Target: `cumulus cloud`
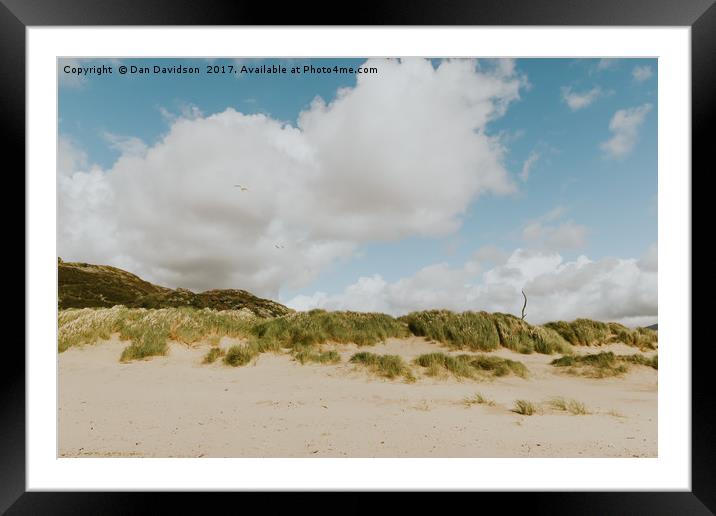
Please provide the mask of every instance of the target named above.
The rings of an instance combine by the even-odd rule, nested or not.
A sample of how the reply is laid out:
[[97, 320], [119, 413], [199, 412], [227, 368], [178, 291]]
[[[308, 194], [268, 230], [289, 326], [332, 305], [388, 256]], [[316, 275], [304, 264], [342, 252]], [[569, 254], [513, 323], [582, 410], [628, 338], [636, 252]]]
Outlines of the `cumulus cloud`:
[[[379, 67], [381, 75], [358, 75], [356, 87], [342, 89], [329, 105], [318, 97], [299, 117], [295, 127], [265, 115], [245, 115], [230, 108], [207, 117], [195, 111], [168, 119], [171, 125], [163, 139], [150, 147], [135, 138], [109, 136], [122, 154], [109, 170], [90, 168], [61, 145], [59, 161], [65, 171], [58, 174], [59, 216], [58, 248], [62, 258], [114, 264], [162, 284], [196, 289], [237, 287], [248, 289], [260, 295], [276, 296], [279, 288], [303, 286], [337, 258], [350, 256], [362, 242], [395, 240], [408, 236], [444, 236], [458, 229], [467, 206], [482, 193], [507, 194], [515, 189], [503, 164], [504, 149], [499, 139], [486, 134], [486, 124], [504, 113], [509, 103], [519, 98], [522, 81], [511, 66], [480, 66], [472, 60], [449, 60], [435, 67], [425, 59], [373, 60], [367, 64]], [[248, 192], [233, 187], [234, 183], [247, 186]]]
[[647, 115], [652, 110], [652, 105], [648, 103], [641, 106], [619, 110], [615, 113], [610, 122], [609, 129], [613, 133], [611, 138], [601, 144], [601, 148], [607, 157], [617, 159], [622, 158], [629, 154], [635, 145], [638, 139], [638, 132]]
[[587, 227], [570, 221], [558, 221], [567, 211], [562, 207], [558, 207], [536, 219], [530, 221], [523, 227], [522, 232], [523, 239], [532, 247], [552, 251], [563, 251], [580, 249], [584, 247], [586, 239]]
[[653, 76], [653, 72], [651, 67], [647, 65], [642, 66], [637, 66], [633, 68], [632, 72], [632, 76], [636, 81], [641, 82], [647, 80]]
[[584, 92], [576, 92], [570, 87], [562, 87], [562, 98], [572, 111], [576, 111], [584, 108], [590, 105], [602, 95], [602, 90], [598, 87], [592, 89]]
[[65, 176], [70, 175], [79, 170], [86, 170], [88, 165], [88, 159], [87, 154], [83, 151], [69, 138], [65, 136], [60, 136], [58, 141], [57, 164], [57, 172], [58, 176]]
[[657, 317], [657, 272], [642, 260], [634, 259], [606, 258], [593, 261], [582, 255], [573, 261], [566, 261], [559, 254], [516, 248], [503, 263], [485, 269], [476, 257], [457, 269], [444, 264], [432, 265], [409, 277], [390, 283], [377, 274], [369, 277], [362, 277], [339, 294], [329, 295], [320, 292], [311, 296], [301, 295], [288, 301], [288, 305], [300, 310], [315, 308], [378, 311], [399, 315], [412, 311], [439, 307], [455, 310], [479, 310], [520, 313], [522, 299], [520, 291], [524, 289], [528, 296], [527, 320], [535, 324], [553, 320], [570, 320], [581, 317], [620, 322], [631, 325], [653, 324]]

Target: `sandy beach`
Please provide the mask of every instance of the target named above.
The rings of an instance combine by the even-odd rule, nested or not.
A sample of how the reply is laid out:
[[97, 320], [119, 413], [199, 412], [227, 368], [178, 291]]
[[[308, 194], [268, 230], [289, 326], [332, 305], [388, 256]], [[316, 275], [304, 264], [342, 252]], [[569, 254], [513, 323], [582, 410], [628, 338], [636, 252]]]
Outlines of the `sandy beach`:
[[[73, 348], [59, 355], [59, 457], [657, 457], [657, 370], [635, 366], [623, 377], [593, 379], [569, 375], [548, 364], [555, 356], [516, 353], [503, 349], [492, 354], [521, 361], [530, 369], [527, 379], [511, 376], [480, 381], [468, 379], [418, 377], [415, 383], [380, 378], [347, 361], [359, 348], [353, 345], [323, 346], [340, 352], [341, 364], [299, 364], [289, 355], [265, 353], [248, 366], [233, 368], [220, 363], [201, 364], [209, 345], [188, 346], [172, 342], [167, 356], [123, 364], [118, 359], [127, 343], [114, 338], [91, 345]], [[423, 353], [447, 350], [421, 338], [395, 339], [367, 348], [370, 352], [398, 354], [408, 361]], [[582, 402], [590, 414], [576, 415], [551, 407], [547, 400], [557, 396]], [[540, 408], [537, 414], [525, 417], [512, 411], [516, 399], [530, 400]], [[634, 353], [633, 348], [617, 344], [598, 348], [579, 348], [580, 353], [610, 350], [620, 354]], [[464, 400], [478, 392], [495, 403], [467, 405]], [[238, 341], [224, 338], [220, 345], [225, 348]]]

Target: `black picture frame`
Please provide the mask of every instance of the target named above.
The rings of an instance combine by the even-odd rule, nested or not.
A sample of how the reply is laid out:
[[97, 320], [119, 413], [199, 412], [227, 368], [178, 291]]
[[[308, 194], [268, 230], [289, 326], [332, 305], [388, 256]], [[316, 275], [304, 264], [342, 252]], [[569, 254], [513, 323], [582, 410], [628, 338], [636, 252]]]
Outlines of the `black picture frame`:
[[[0, 0], [0, 109], [6, 156], [14, 156], [15, 170], [25, 169], [25, 92], [26, 28], [30, 26], [195, 25], [407, 25], [687, 26], [691, 28], [692, 62], [692, 171], [713, 172], [707, 128], [714, 122], [714, 100], [716, 89], [716, 7], [713, 0], [505, 0], [430, 2], [423, 0], [366, 1], [355, 5], [355, 12], [348, 17], [330, 4], [283, 3], [280, 7], [268, 3], [228, 2], [195, 2], [188, 0]], [[473, 497], [482, 497], [480, 501], [494, 501], [511, 510], [522, 508], [536, 514], [713, 514], [716, 510], [716, 428], [709, 367], [713, 344], [705, 341], [692, 346], [692, 490], [688, 492], [453, 493], [450, 504], [468, 503], [475, 508]], [[0, 365], [0, 415], [0, 511], [9, 514], [134, 514], [175, 512], [164, 493], [133, 493], [25, 492], [25, 351], [18, 345], [8, 345]], [[290, 499], [276, 493], [221, 493], [212, 496], [232, 502], [236, 496], [247, 497], [240, 505], [254, 501], [275, 514], [285, 502], [314, 511], [364, 512], [380, 506], [382, 494], [353, 494], [337, 508], [325, 503], [308, 503], [307, 497], [316, 493], [294, 494]], [[207, 510], [207, 493], [178, 493], [172, 496], [181, 513]], [[428, 509], [433, 502], [417, 492], [399, 503], [402, 510]]]

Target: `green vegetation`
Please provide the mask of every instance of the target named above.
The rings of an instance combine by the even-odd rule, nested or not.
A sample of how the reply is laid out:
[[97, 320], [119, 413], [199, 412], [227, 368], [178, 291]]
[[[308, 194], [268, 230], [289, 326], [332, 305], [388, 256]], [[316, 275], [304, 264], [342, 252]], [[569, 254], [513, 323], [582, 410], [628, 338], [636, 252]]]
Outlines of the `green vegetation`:
[[406, 324], [412, 334], [441, 342], [453, 348], [483, 351], [492, 351], [500, 346], [523, 353], [535, 352], [549, 354], [570, 352], [570, 346], [557, 332], [549, 328], [534, 326], [512, 315], [500, 313], [474, 312], [455, 313], [447, 310], [434, 310], [430, 311], [414, 312], [400, 318]]
[[153, 356], [157, 356], [166, 355], [167, 347], [166, 339], [160, 330], [149, 330], [134, 338], [132, 344], [124, 349], [120, 357], [120, 361], [124, 362], [141, 359]]
[[639, 354], [634, 354], [632, 355], [623, 355], [619, 356], [619, 359], [625, 362], [636, 365], [641, 365], [653, 368], [658, 370], [658, 355], [654, 355], [651, 357], [647, 357], [643, 355]]
[[372, 372], [380, 376], [392, 379], [401, 376], [408, 382], [414, 381], [415, 379], [409, 367], [399, 355], [380, 355], [368, 352], [360, 352], [353, 355], [350, 360], [351, 363], [359, 364], [366, 367]]
[[197, 294], [189, 290], [183, 289], [174, 290], [147, 282], [135, 275], [115, 267], [83, 263], [65, 262], [58, 258], [58, 303], [60, 309], [93, 307], [100, 308], [107, 308], [119, 305], [135, 308], [148, 308], [152, 309], [185, 307], [198, 309], [209, 308], [215, 310], [243, 310], [258, 317], [274, 317], [289, 314], [292, 310], [274, 301], [259, 298], [248, 292], [241, 290], [211, 290]]
[[307, 347], [328, 342], [343, 343], [353, 343], [359, 346], [373, 345], [392, 337], [404, 337], [408, 336], [405, 326], [389, 315], [376, 313], [342, 312], [330, 312], [317, 309], [258, 322], [252, 330], [253, 334], [260, 339], [275, 342], [285, 348], [296, 348]]
[[612, 341], [616, 342], [620, 342], [630, 346], [637, 347], [640, 349], [656, 349], [658, 344], [658, 331], [647, 327], [642, 327], [630, 329], [618, 323], [608, 323], [612, 334]]
[[657, 349], [658, 331], [647, 328], [630, 329], [618, 323], [606, 323], [585, 319], [577, 319], [571, 322], [557, 321], [544, 324], [545, 328], [553, 330], [572, 345], [587, 346], [597, 346], [619, 342], [642, 349]]
[[463, 398], [463, 403], [468, 407], [478, 404], [482, 404], [490, 406], [494, 406], [495, 402], [485, 397], [481, 393], [477, 393], [470, 397]]
[[439, 352], [420, 355], [415, 360], [416, 364], [427, 369], [426, 374], [430, 376], [437, 376], [446, 372], [458, 377], [474, 378], [478, 372], [487, 373], [493, 376], [504, 376], [510, 374], [514, 374], [521, 377], [527, 377], [527, 368], [520, 362], [487, 355], [472, 355], [464, 354], [453, 356]]
[[551, 407], [557, 410], [569, 412], [574, 415], [584, 415], [589, 414], [589, 412], [584, 404], [576, 400], [572, 399], [565, 399], [560, 397], [556, 397], [551, 399], [549, 403]]
[[532, 326], [523, 320], [509, 314], [497, 313], [491, 315], [495, 323], [500, 339], [501, 345], [514, 351], [528, 354], [534, 352], [545, 354], [567, 353], [571, 351], [569, 344], [555, 330], [539, 326]]
[[250, 331], [255, 323], [256, 318], [242, 311], [218, 311], [207, 309], [200, 310], [192, 308], [172, 308], [151, 310], [143, 309], [130, 309], [119, 305], [112, 308], [96, 309], [89, 308], [61, 310], [58, 314], [58, 350], [62, 352], [73, 346], [88, 344], [107, 339], [114, 333], [118, 333], [121, 340], [132, 340], [131, 349], [124, 354], [122, 360], [130, 360], [148, 356], [165, 354], [168, 340], [190, 344], [217, 336], [226, 336], [236, 338], [250, 336]]
[[234, 367], [246, 365], [252, 361], [259, 353], [255, 347], [248, 345], [234, 345], [229, 348], [223, 359], [224, 364]]
[[315, 352], [308, 349], [301, 349], [293, 353], [294, 358], [303, 365], [304, 364], [309, 362], [327, 364], [332, 364], [340, 362], [340, 356], [337, 352], [332, 350], [324, 352]]
[[495, 376], [501, 377], [511, 374], [524, 378], [527, 376], [528, 371], [525, 365], [520, 362], [493, 356], [481, 355], [475, 358], [469, 363], [472, 367], [478, 370], [488, 372]]
[[[370, 346], [390, 338], [404, 338], [412, 334], [441, 342], [455, 349], [489, 351], [502, 347], [523, 353], [561, 353], [566, 355], [552, 362], [556, 367], [571, 367], [570, 371], [595, 377], [612, 376], [625, 372], [629, 365], [644, 365], [657, 368], [657, 358], [647, 358], [641, 355], [622, 357], [594, 355], [590, 358], [571, 356], [571, 345], [594, 345], [619, 341], [645, 349], [656, 348], [657, 332], [646, 328], [631, 330], [621, 325], [579, 319], [571, 323], [557, 322], [535, 327], [510, 314], [478, 312], [455, 313], [445, 310], [415, 312], [396, 319], [386, 314], [376, 313], [311, 311], [285, 314], [267, 319], [256, 315], [256, 309], [219, 310], [189, 306], [166, 308], [134, 308], [117, 305], [110, 308], [71, 308], [58, 311], [58, 349], [61, 353], [69, 348], [108, 339], [114, 334], [130, 343], [121, 356], [122, 362], [166, 354], [169, 340], [191, 345], [201, 341], [217, 347], [222, 337], [246, 339], [242, 353], [224, 356], [224, 363], [241, 366], [244, 354], [254, 355], [268, 351], [290, 350], [298, 362], [334, 363], [341, 360], [336, 352], [318, 350], [322, 344], [331, 343]], [[521, 362], [485, 355], [448, 355], [444, 353], [431, 353], [415, 359], [418, 365], [427, 369], [427, 374], [433, 376], [445, 373], [470, 378], [482, 373], [497, 376], [512, 374], [525, 377], [528, 371]], [[111, 279], [131, 283], [135, 294], [154, 288], [161, 289], [143, 296], [171, 296], [176, 302], [183, 296], [190, 300], [195, 294], [180, 289], [172, 291], [151, 285], [119, 269], [83, 264], [62, 264], [60, 268], [71, 278], [79, 277], [89, 284], [88, 276]], [[213, 304], [227, 307], [242, 291], [207, 291]], [[209, 358], [206, 363], [214, 362], [220, 355]], [[65, 286], [75, 284], [65, 278]]]
[[203, 363], [208, 364], [215, 362], [219, 358], [225, 355], [225, 351], [220, 348], [216, 347], [212, 347], [207, 353], [203, 359]]
[[446, 310], [432, 310], [430, 311], [414, 312], [400, 318], [400, 320], [406, 323], [412, 334], [441, 342], [454, 348], [487, 351], [492, 351], [500, 345], [500, 338], [491, 316], [485, 312], [470, 312], [456, 313]]
[[657, 356], [650, 358], [639, 355], [616, 355], [612, 352], [602, 352], [596, 354], [563, 356], [550, 362], [552, 365], [558, 367], [569, 367], [568, 372], [572, 374], [584, 376], [592, 378], [601, 378], [617, 376], [621, 375], [627, 372], [630, 364], [637, 365], [643, 365], [657, 369], [658, 367], [658, 360]]
[[58, 259], [58, 294], [59, 308], [111, 307], [115, 305], [128, 305], [141, 297], [162, 292], [163, 288], [145, 281], [135, 275], [121, 269], [109, 266], [66, 262]]
[[420, 355], [414, 361], [416, 364], [427, 369], [426, 374], [429, 376], [437, 376], [447, 372], [459, 378], [464, 377], [470, 378], [474, 376], [474, 371], [470, 364], [471, 356], [466, 354], [454, 356], [439, 352]]
[[514, 405], [513, 412], [523, 415], [529, 416], [534, 415], [537, 411], [537, 407], [533, 403], [526, 400], [519, 399], [521, 400], [516, 400]]

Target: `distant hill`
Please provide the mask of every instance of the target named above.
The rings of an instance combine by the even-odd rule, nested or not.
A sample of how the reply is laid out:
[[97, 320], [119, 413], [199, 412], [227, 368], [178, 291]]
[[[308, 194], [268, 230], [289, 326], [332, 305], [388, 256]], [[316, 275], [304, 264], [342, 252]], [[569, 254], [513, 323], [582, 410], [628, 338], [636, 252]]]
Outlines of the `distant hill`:
[[656, 330], [658, 331], [658, 323], [656, 324], [654, 324], [646, 327], [649, 329]]
[[218, 310], [230, 310], [247, 309], [260, 317], [272, 317], [284, 315], [293, 311], [282, 304], [255, 296], [248, 291], [231, 289], [223, 290], [214, 290], [198, 293], [185, 289], [172, 289], [150, 283], [129, 272], [112, 266], [73, 262], [65, 262], [58, 258], [58, 308], [112, 307], [119, 304], [130, 307], [159, 308], [189, 306], [197, 308], [210, 308]]

